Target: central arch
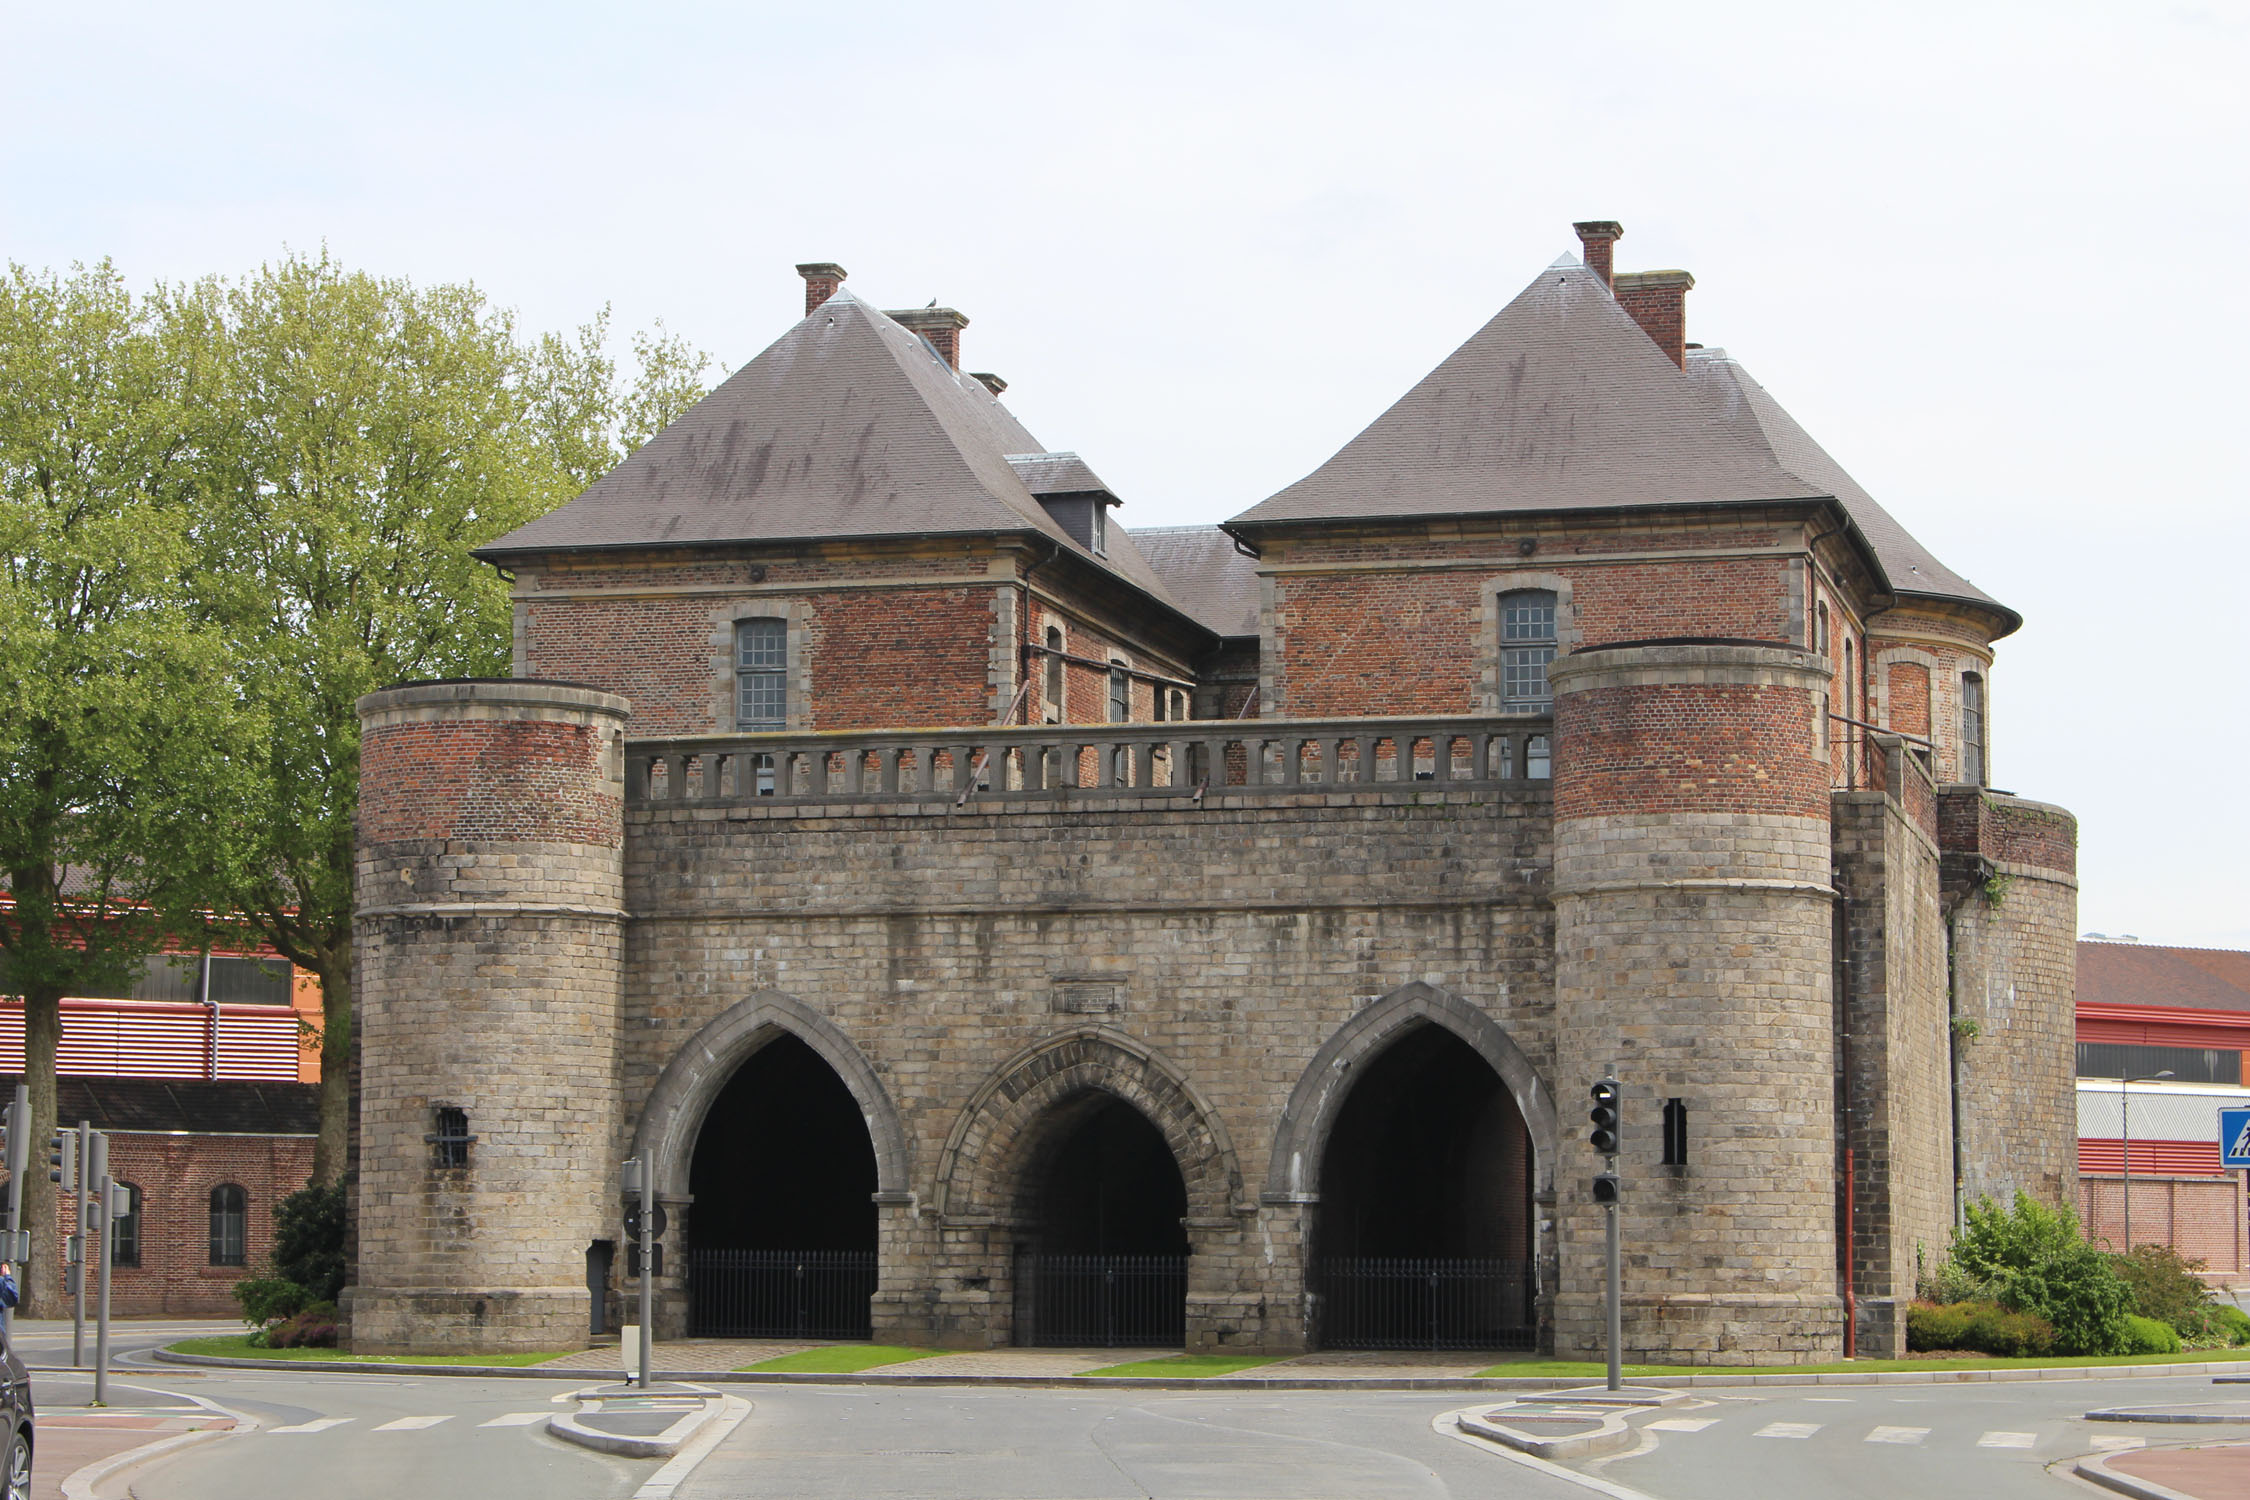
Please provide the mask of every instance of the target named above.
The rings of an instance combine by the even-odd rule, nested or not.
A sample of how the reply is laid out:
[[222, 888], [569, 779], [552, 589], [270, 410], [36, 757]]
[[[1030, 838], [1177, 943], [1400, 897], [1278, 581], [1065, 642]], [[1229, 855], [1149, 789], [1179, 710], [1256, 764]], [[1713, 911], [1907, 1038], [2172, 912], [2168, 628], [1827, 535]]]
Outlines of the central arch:
[[1177, 1067], [1137, 1040], [1103, 1027], [1086, 1027], [1044, 1040], [1009, 1060], [971, 1097], [954, 1126], [941, 1159], [936, 1195], [942, 1223], [983, 1228], [995, 1278], [1013, 1290], [1005, 1299], [1009, 1336], [1019, 1344], [1137, 1344], [1178, 1347], [1185, 1339], [1186, 1307], [1197, 1235], [1234, 1226], [1249, 1211], [1233, 1147], [1219, 1118]]

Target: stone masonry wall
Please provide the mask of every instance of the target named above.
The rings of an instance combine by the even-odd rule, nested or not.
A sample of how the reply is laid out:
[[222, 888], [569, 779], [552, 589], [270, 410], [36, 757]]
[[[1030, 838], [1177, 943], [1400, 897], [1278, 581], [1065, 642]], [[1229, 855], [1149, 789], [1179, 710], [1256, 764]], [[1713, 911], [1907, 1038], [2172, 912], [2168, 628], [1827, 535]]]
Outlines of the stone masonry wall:
[[[1879, 791], [1839, 792], [1835, 798], [1835, 877], [1840, 897], [1840, 1093], [1844, 1108], [1842, 1144], [1853, 1148], [1856, 1204], [1851, 1234], [1859, 1353], [1867, 1358], [1904, 1356], [1904, 1306], [1913, 1297], [1919, 1257], [1940, 1255], [1950, 1235], [1952, 1157], [1946, 950], [1939, 900], [1939, 858], [1934, 836], [1899, 798]], [[1927, 775], [1896, 740], [1889, 742], [1891, 784], [1928, 783]]]
[[[1300, 1349], [1310, 1317], [1301, 1258], [1318, 1191], [1261, 1200], [1272, 1141], [1314, 1051], [1377, 999], [1418, 981], [1440, 987], [1495, 1020], [1543, 1075], [1552, 1063], [1547, 802], [1539, 789], [1493, 793], [1421, 787], [1294, 797], [1212, 798], [1201, 808], [1025, 803], [954, 812], [944, 803], [880, 809], [764, 804], [715, 809], [635, 808], [627, 820], [629, 927], [622, 1088], [626, 1128], [615, 1144], [579, 1143], [589, 1158], [619, 1157], [645, 1101], [697, 1033], [761, 993], [776, 992], [833, 1028], [865, 1064], [905, 1144], [900, 1186], [884, 1198], [876, 1336], [977, 1347], [1010, 1338], [1016, 1179], [1039, 1130], [1039, 1102], [1084, 1085], [1119, 1091], [1165, 1129], [1190, 1177], [1190, 1346]], [[694, 1210], [666, 1184], [675, 1216], [671, 1257]], [[732, 1074], [740, 1054], [694, 1059], [715, 1076]], [[676, 1275], [666, 1305], [683, 1306]]]
[[[593, 690], [526, 682], [462, 683], [393, 689], [364, 698], [356, 972], [361, 1067], [358, 1277], [344, 1304], [354, 1348], [368, 1351], [571, 1347], [586, 1336], [586, 1246], [612, 1231], [611, 1164], [586, 1153], [585, 1122], [614, 1117], [621, 988], [622, 701]], [[439, 1108], [464, 1110], [473, 1139], [465, 1166], [441, 1161], [431, 1141]]]

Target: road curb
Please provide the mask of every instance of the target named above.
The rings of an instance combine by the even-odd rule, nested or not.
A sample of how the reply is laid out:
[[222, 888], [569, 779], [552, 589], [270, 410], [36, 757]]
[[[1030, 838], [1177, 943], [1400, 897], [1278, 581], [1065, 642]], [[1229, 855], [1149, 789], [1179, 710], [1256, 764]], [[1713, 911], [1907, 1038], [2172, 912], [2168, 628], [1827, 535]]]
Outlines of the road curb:
[[[1390, 1391], [1469, 1392], [1550, 1391], [1584, 1386], [1588, 1376], [1519, 1377], [1337, 1378], [1269, 1376], [1156, 1377], [1034, 1376], [884, 1372], [824, 1373], [721, 1371], [656, 1371], [671, 1381], [752, 1385], [955, 1386], [1038, 1389], [1127, 1389], [1263, 1391]], [[1737, 1388], [1747, 1386], [1842, 1386], [2001, 1383], [2046, 1380], [2111, 1380], [2245, 1372], [2241, 1361], [2149, 1365], [2068, 1367], [2030, 1370], [1883, 1371], [1800, 1374], [1785, 1372], [1634, 1377], [1634, 1384], [1665, 1389]], [[625, 1371], [551, 1367], [267, 1360], [187, 1354], [160, 1348], [148, 1351], [153, 1360], [167, 1364], [335, 1375], [420, 1375], [557, 1380], [625, 1379]]]
[[2122, 1455], [2105, 1454], [2079, 1459], [2072, 1466], [2072, 1473], [2094, 1484], [2138, 1500], [2199, 1500], [2197, 1497], [2161, 1484], [2110, 1470], [2107, 1466], [2108, 1460]]
[[687, 1414], [657, 1435], [643, 1436], [609, 1433], [580, 1424], [573, 1415], [557, 1413], [548, 1417], [547, 1432], [562, 1440], [619, 1457], [638, 1458], [672, 1458], [724, 1410], [725, 1397], [704, 1400], [696, 1411]]
[[1455, 1419], [1460, 1430], [1544, 1460], [1555, 1461], [1603, 1456], [1634, 1445], [1639, 1435], [1628, 1426], [1623, 1411], [1608, 1414], [1594, 1431], [1548, 1438], [1542, 1438], [1476, 1415], [1463, 1414]]

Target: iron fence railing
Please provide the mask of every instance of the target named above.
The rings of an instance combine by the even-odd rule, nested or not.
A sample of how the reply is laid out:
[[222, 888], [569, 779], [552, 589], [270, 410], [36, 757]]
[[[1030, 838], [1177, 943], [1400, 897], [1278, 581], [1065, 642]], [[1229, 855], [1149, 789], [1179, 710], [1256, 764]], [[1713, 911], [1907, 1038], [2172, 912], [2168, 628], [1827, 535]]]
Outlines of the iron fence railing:
[[698, 1337], [753, 1338], [867, 1339], [871, 1336], [870, 1300], [877, 1286], [877, 1261], [875, 1252], [706, 1249], [689, 1252], [689, 1318], [691, 1334]]
[[1535, 1344], [1535, 1283], [1531, 1261], [1494, 1258], [1354, 1258], [1325, 1259], [1318, 1266], [1316, 1281], [1320, 1292], [1319, 1341], [1325, 1348], [1526, 1350]]
[[960, 804], [1073, 796], [1196, 801], [1208, 794], [1291, 794], [1419, 783], [1544, 787], [1553, 772], [1552, 720], [1516, 717], [1204, 721], [823, 733], [787, 732], [632, 742], [626, 749], [627, 800], [630, 805], [739, 803], [749, 801], [953, 802]]
[[1018, 1258], [1017, 1343], [1053, 1347], [1178, 1347], [1185, 1342], [1185, 1303], [1188, 1257], [1181, 1255], [1026, 1254]]

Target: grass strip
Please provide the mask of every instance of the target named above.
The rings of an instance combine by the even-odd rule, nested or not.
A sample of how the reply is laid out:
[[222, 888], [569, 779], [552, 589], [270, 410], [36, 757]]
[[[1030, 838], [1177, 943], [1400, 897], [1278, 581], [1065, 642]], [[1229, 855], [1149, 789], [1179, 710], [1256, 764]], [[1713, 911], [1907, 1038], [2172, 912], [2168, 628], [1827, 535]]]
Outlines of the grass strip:
[[1084, 1375], [1102, 1377], [1137, 1377], [1202, 1378], [1227, 1375], [1273, 1363], [1282, 1356], [1187, 1355], [1182, 1354], [1132, 1362], [1085, 1371]]
[[798, 1351], [739, 1368], [741, 1372], [848, 1373], [910, 1362], [943, 1354], [950, 1351], [902, 1346], [859, 1344], [837, 1344]]
[[[1624, 1365], [1625, 1377], [1696, 1375], [1812, 1375], [1834, 1373], [1996, 1371], [2250, 1361], [2250, 1347], [2147, 1355], [2056, 1357], [2025, 1359], [1990, 1357], [1955, 1359], [1865, 1359], [1779, 1366]], [[1537, 1377], [1600, 1378], [1606, 1374], [1606, 1364], [1596, 1362], [1526, 1359], [1506, 1361], [1476, 1372], [1479, 1378]]]
[[187, 1339], [167, 1346], [170, 1352], [193, 1355], [287, 1361], [377, 1364], [439, 1364], [496, 1367], [523, 1367], [541, 1364], [575, 1351], [560, 1350], [491, 1354], [434, 1353], [393, 1355], [361, 1355], [330, 1348], [268, 1348], [250, 1345], [248, 1334]]

